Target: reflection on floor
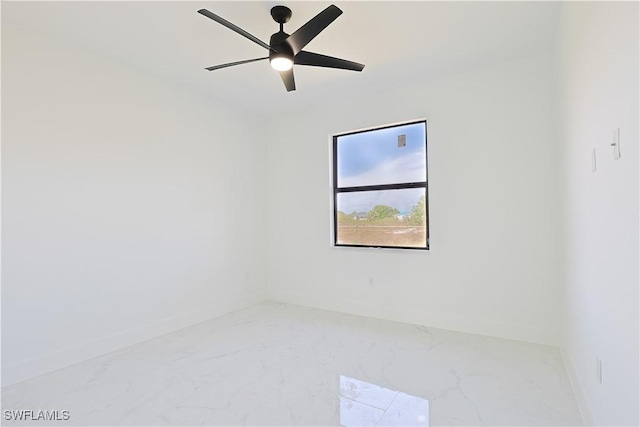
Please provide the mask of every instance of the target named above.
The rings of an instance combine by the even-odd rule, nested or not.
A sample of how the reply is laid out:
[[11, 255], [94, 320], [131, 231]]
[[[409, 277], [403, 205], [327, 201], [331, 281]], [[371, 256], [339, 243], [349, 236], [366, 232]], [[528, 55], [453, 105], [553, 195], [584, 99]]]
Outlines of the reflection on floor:
[[[49, 423], [55, 425], [359, 425], [363, 426], [420, 425], [581, 425], [582, 421], [558, 350], [552, 347], [429, 328], [276, 303], [265, 303], [2, 389], [2, 410], [53, 410], [69, 412], [70, 420]], [[3, 419], [3, 425], [49, 425], [45, 422], [22, 422]]]
[[370, 426], [428, 426], [428, 401], [422, 398], [386, 388], [350, 377], [341, 375], [340, 380], [340, 425], [347, 427], [353, 427], [365, 425]]

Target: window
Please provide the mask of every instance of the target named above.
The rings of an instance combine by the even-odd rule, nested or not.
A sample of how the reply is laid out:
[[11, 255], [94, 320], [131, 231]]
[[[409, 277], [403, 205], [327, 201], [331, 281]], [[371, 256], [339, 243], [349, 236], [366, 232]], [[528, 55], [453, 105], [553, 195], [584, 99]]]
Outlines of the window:
[[427, 156], [426, 120], [337, 135], [333, 137], [333, 158], [334, 246], [418, 249], [429, 250]]

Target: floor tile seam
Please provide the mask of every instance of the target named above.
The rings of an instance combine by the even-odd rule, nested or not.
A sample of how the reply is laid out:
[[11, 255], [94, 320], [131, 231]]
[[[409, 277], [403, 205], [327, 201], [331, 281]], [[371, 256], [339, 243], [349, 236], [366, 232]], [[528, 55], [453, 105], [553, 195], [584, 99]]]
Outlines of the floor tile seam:
[[357, 400], [351, 398], [343, 395], [339, 395], [339, 397], [349, 400], [356, 403], [370, 407], [375, 409], [382, 410], [384, 415], [384, 413], [388, 409], [396, 398], [400, 393], [401, 392], [395, 392], [396, 394], [389, 404], [385, 407], [387, 408], [382, 408]]
[[398, 391], [387, 407], [376, 421], [374, 425], [378, 426], [378, 424], [386, 414], [389, 408], [391, 408], [393, 404], [398, 397], [401, 393], [402, 392]]

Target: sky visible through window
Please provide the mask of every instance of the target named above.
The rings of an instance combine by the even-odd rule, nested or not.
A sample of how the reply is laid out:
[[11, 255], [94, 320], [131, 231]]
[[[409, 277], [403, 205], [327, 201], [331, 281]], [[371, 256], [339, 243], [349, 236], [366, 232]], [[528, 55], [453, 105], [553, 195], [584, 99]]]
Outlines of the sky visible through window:
[[[424, 123], [414, 123], [379, 130], [340, 136], [337, 145], [337, 187], [349, 187], [416, 182], [426, 181], [427, 174], [426, 165], [425, 128]], [[352, 212], [369, 211], [376, 205], [382, 204], [391, 206], [402, 212], [410, 210], [425, 193], [423, 189], [407, 189], [348, 194], [340, 194], [338, 202], [339, 210], [346, 213]], [[401, 147], [397, 142], [400, 135], [406, 135], [406, 145]]]

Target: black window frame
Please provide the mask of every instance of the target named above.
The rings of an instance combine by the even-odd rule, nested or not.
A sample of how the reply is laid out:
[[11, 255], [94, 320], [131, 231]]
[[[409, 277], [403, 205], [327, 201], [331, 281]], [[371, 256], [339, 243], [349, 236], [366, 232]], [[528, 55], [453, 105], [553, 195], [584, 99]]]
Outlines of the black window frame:
[[[396, 249], [426, 251], [430, 250], [429, 199], [428, 183], [429, 179], [428, 154], [428, 128], [426, 119], [422, 119], [388, 125], [378, 126], [371, 128], [332, 135], [332, 172], [333, 177], [332, 181], [333, 195], [333, 247], [347, 247], [385, 249]], [[410, 189], [413, 188], [425, 188], [425, 224], [426, 230], [425, 247], [399, 246], [371, 245], [349, 244], [338, 243], [338, 215], [337, 202], [338, 194], [342, 193], [405, 189]], [[410, 125], [413, 124], [424, 124], [425, 146], [425, 169], [426, 167], [425, 181], [389, 184], [345, 187], [338, 187], [338, 153], [337, 149], [338, 143], [338, 138], [351, 135], [364, 133]]]

